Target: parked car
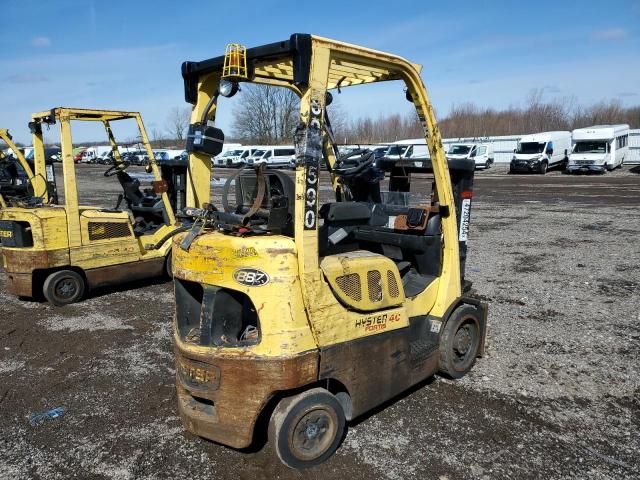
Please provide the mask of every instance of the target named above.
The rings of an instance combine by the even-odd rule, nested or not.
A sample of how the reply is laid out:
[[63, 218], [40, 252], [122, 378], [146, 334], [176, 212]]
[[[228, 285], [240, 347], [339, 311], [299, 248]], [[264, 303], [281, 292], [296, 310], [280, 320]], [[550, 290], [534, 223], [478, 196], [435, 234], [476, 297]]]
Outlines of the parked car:
[[572, 135], [573, 149], [570, 155], [567, 168], [568, 172], [596, 172], [603, 173], [622, 166], [629, 151], [628, 141], [629, 131], [629, 125], [625, 124], [617, 125], [599, 125], [573, 130]]
[[74, 163], [80, 163], [82, 160], [82, 156], [87, 147], [79, 147], [73, 149]]
[[494, 164], [494, 155], [493, 146], [488, 143], [459, 143], [451, 145], [446, 155], [447, 159], [474, 159], [476, 169], [488, 169]]
[[256, 150], [265, 147], [253, 146], [244, 146], [239, 148], [229, 150], [223, 154], [218, 156], [214, 160], [214, 165], [232, 167], [239, 167], [244, 165], [247, 163], [247, 159], [254, 154]]
[[559, 166], [563, 167], [567, 164], [569, 152], [571, 151], [571, 132], [567, 131], [553, 131], [551, 132], [544, 132], [523, 136], [519, 141], [510, 164], [510, 173], [521, 172], [534, 172], [545, 174], [548, 168]]
[[144, 150], [134, 150], [132, 151], [126, 152], [121, 155], [121, 159], [127, 161], [129, 164], [141, 166], [146, 164], [148, 160], [148, 153]]
[[252, 165], [263, 163], [272, 168], [291, 166], [290, 165], [291, 160], [295, 158], [295, 148], [292, 146], [275, 146], [273, 147], [263, 147], [255, 151], [251, 156], [247, 157], [247, 164]]
[[[44, 149], [45, 155], [45, 161], [48, 163], [61, 161], [61, 149], [58, 147], [47, 147]], [[25, 155], [25, 159], [32, 164], [34, 160], [34, 150], [32, 149]]]

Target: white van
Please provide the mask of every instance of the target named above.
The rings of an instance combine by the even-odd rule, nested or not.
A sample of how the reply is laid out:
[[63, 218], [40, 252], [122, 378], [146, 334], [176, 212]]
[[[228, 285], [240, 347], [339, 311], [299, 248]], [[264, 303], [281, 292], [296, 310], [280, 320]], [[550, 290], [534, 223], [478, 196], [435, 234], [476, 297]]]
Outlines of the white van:
[[405, 140], [397, 143], [405, 147], [398, 161], [396, 161], [396, 165], [415, 167], [425, 167], [430, 166], [430, 154], [426, 142], [424, 138], [415, 139]]
[[628, 145], [629, 125], [625, 124], [617, 125], [600, 125], [577, 129], [572, 132], [573, 149], [570, 155], [567, 170], [571, 172], [598, 172], [602, 173], [623, 165], [625, 158], [628, 154], [629, 149]]
[[464, 159], [468, 158], [474, 160], [476, 169], [480, 168], [487, 169], [493, 165], [494, 161], [494, 155], [493, 146], [488, 143], [454, 143], [456, 144], [451, 144], [446, 154], [447, 160], [456, 159]]
[[552, 131], [526, 135], [520, 138], [510, 164], [510, 173], [521, 172], [534, 172], [545, 174], [548, 168], [566, 165], [571, 149], [571, 132], [567, 131]]
[[97, 163], [98, 158], [101, 158], [106, 155], [113, 150], [111, 146], [93, 146], [88, 148], [83, 151], [81, 158], [81, 163]]
[[262, 163], [266, 163], [268, 167], [286, 167], [290, 166], [290, 161], [295, 158], [295, 148], [292, 146], [272, 146], [268, 147], [261, 147], [253, 152], [253, 154], [247, 158], [247, 164], [252, 165]]
[[239, 167], [244, 165], [247, 163], [247, 159], [260, 147], [256, 146], [243, 146], [229, 150], [223, 154], [216, 157], [213, 165], [231, 167]]

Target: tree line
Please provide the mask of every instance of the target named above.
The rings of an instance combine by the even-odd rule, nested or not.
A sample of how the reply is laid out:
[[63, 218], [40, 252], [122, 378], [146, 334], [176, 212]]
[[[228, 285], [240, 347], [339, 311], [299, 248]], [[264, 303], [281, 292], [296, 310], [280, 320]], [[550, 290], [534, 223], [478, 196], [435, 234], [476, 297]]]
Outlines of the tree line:
[[[526, 99], [523, 106], [512, 106], [502, 109], [478, 106], [474, 103], [465, 103], [452, 106], [447, 114], [437, 119], [442, 138], [479, 137], [510, 135], [519, 135], [544, 131], [567, 130], [599, 124], [627, 123], [633, 128], [640, 128], [640, 106], [626, 107], [618, 100], [603, 101], [589, 106], [581, 106], [574, 97], [554, 99], [543, 99], [543, 90], [533, 90]], [[284, 88], [261, 85], [244, 85], [240, 96], [234, 98], [233, 119], [227, 141], [258, 145], [290, 144], [298, 122], [299, 100], [296, 94]], [[334, 100], [333, 104], [327, 108], [337, 142], [341, 144], [375, 144], [422, 137], [423, 130], [415, 112], [384, 114], [376, 116], [367, 115], [354, 117], [349, 115], [338, 101]], [[153, 148], [164, 148], [184, 145], [189, 124], [191, 107], [175, 107], [169, 109], [163, 129], [154, 126], [148, 131]], [[133, 144], [140, 141], [134, 138], [125, 140]], [[96, 142], [86, 142], [78, 145], [90, 145]]]
[[[574, 97], [544, 100], [542, 90], [534, 90], [528, 95], [523, 106], [513, 106], [503, 109], [481, 107], [473, 103], [466, 103], [452, 106], [449, 112], [437, 121], [443, 138], [478, 137], [528, 134], [542, 131], [567, 130], [599, 124], [627, 123], [633, 128], [640, 128], [640, 106], [626, 107], [618, 100], [603, 101], [589, 106], [581, 106]], [[298, 121], [298, 97], [286, 89], [253, 85], [245, 87], [235, 109], [231, 137], [246, 144], [273, 144], [290, 143], [293, 131]], [[423, 131], [415, 112], [351, 118], [336, 101], [328, 109], [329, 114], [337, 142], [343, 144], [373, 144], [422, 137]]]

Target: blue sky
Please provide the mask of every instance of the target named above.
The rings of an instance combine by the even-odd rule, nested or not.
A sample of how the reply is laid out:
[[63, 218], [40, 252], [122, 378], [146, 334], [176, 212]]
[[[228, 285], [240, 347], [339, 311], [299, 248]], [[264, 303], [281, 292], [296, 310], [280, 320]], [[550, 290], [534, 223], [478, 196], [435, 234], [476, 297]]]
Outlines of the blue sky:
[[[91, 108], [108, 108], [141, 111], [148, 130], [165, 130], [169, 109], [184, 105], [180, 64], [185, 60], [200, 60], [222, 54], [227, 43], [238, 42], [248, 47], [285, 39], [293, 32], [312, 33], [396, 53], [424, 66], [422, 74], [439, 116], [444, 116], [452, 105], [472, 101], [482, 106], [503, 107], [522, 104], [532, 88], [544, 89], [545, 98], [573, 98], [582, 105], [615, 98], [627, 105], [640, 105], [640, 1], [562, 1], [512, 2], [472, 1], [438, 2], [397, 0], [393, 2], [354, 1], [294, 2], [277, 1], [207, 2], [150, 1], [0, 0], [3, 24], [0, 37], [0, 127], [9, 127], [17, 141], [30, 142], [26, 125], [31, 113], [62, 105]], [[361, 115], [405, 111], [399, 85], [344, 90], [339, 102], [352, 118]], [[76, 130], [75, 140], [95, 140], [95, 130]], [[232, 115], [229, 109], [218, 116], [220, 125], [229, 131]]]

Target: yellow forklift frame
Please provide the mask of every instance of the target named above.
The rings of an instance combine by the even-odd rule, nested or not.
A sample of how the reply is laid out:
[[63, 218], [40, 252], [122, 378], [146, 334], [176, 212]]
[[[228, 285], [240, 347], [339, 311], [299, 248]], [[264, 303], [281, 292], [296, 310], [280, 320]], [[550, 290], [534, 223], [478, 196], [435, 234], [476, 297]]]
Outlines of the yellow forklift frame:
[[[206, 229], [193, 238], [181, 233], [174, 240], [174, 275], [176, 290], [175, 342], [179, 412], [187, 428], [193, 433], [240, 449], [251, 444], [259, 418], [270, 418], [269, 433], [279, 458], [290, 467], [303, 468], [320, 463], [333, 453], [339, 444], [345, 422], [368, 411], [439, 370], [455, 378], [466, 373], [483, 350], [486, 331], [486, 305], [463, 296], [457, 216], [451, 180], [433, 110], [420, 75], [421, 66], [391, 54], [315, 36], [295, 33], [289, 40], [247, 49], [248, 82], [289, 88], [300, 96], [300, 126], [296, 134], [295, 205], [293, 238], [275, 234], [247, 236]], [[432, 206], [441, 218], [441, 272], [421, 291], [405, 297], [398, 268], [390, 258], [364, 250], [321, 256], [318, 237], [323, 222], [319, 220], [320, 163], [324, 154], [330, 167], [332, 185], [340, 202], [342, 185], [335, 169], [339, 163], [327, 133], [326, 101], [329, 90], [392, 80], [402, 80], [424, 128], [425, 139], [430, 152], [438, 206]], [[182, 67], [186, 100], [194, 105], [191, 120], [193, 128], [214, 122], [225, 62], [222, 56], [199, 62], [185, 62]], [[250, 340], [226, 344], [228, 336], [219, 337], [217, 343], [206, 330], [218, 321], [228, 322], [214, 298], [239, 295], [251, 304], [260, 329]], [[188, 205], [209, 203], [211, 155], [194, 149], [189, 156]], [[458, 335], [463, 326], [473, 329], [473, 344], [465, 350], [464, 365], [459, 368], [452, 364], [453, 342], [467, 342]], [[315, 445], [306, 454], [294, 438], [300, 434]], [[331, 441], [318, 441], [317, 432], [325, 430]]]
[[[29, 126], [33, 136], [35, 179], [44, 178], [45, 164], [43, 125], [60, 124], [61, 148], [64, 189], [64, 204], [48, 205], [44, 202], [3, 209], [3, 219], [0, 225], [3, 236], [4, 267], [8, 277], [7, 291], [19, 296], [38, 297], [42, 294], [52, 303], [58, 305], [76, 302], [82, 298], [88, 289], [161, 275], [170, 270], [170, 237], [177, 229], [175, 215], [167, 193], [167, 183], [162, 177], [151, 148], [141, 116], [136, 112], [83, 109], [58, 107], [51, 110], [33, 114]], [[74, 163], [71, 121], [87, 121], [103, 123], [113, 152], [114, 164], [111, 168], [118, 176], [129, 165], [121, 159], [111, 127], [112, 122], [127, 119], [134, 119], [149, 160], [147, 170], [154, 174], [153, 195], [162, 201], [164, 223], [150, 233], [135, 234], [135, 221], [127, 210], [112, 210], [79, 204], [77, 184], [78, 166]]]
[[[35, 191], [44, 191], [44, 201], [48, 203], [48, 195], [45, 178], [38, 177], [36, 178], [22, 151], [19, 149], [13, 141], [12, 137], [7, 129], [0, 129], [0, 138], [12, 151], [14, 156], [17, 160], [27, 176], [28, 180], [32, 184]], [[0, 208], [6, 208], [7, 204], [1, 194], [0, 197]], [[39, 187], [42, 190], [38, 190]]]

